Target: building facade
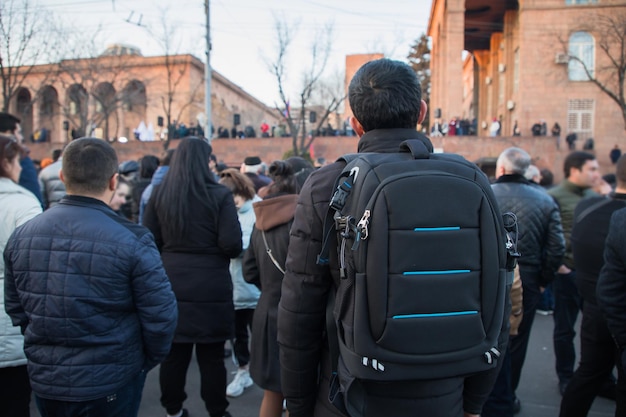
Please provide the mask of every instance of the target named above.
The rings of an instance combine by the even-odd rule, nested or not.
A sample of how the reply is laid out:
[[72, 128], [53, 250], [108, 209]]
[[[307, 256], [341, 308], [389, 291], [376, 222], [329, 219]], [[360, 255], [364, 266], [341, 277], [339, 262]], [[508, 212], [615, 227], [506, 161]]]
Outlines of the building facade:
[[[21, 117], [24, 137], [62, 143], [73, 137], [89, 135], [113, 141], [122, 137], [133, 139], [137, 133], [145, 140], [159, 140], [167, 137], [169, 130], [178, 129], [183, 125], [188, 129], [204, 125], [204, 63], [190, 54], [149, 57], [144, 57], [134, 48], [115, 45], [110, 47], [100, 56], [95, 58], [63, 60], [58, 63], [16, 69], [22, 80], [8, 107], [10, 112]], [[219, 128], [230, 130], [234, 127], [242, 131], [248, 124], [257, 131], [263, 120], [272, 125], [278, 123], [279, 117], [276, 111], [255, 98], [214, 70], [211, 83], [212, 123], [216, 133]], [[236, 118], [240, 125], [235, 126]]]
[[611, 60], [611, 56], [624, 62], [626, 55], [617, 36], [611, 36], [610, 31], [617, 29], [622, 39], [626, 29], [626, 0], [433, 0], [427, 34], [432, 38], [431, 69], [432, 84], [430, 121], [438, 113], [444, 121], [456, 117], [476, 119], [479, 136], [488, 136], [490, 123], [496, 118], [501, 121], [501, 135], [511, 136], [516, 120], [523, 136], [530, 136], [532, 125], [546, 122], [548, 134], [556, 122], [561, 126], [561, 138], [572, 132], [577, 134], [577, 149], [589, 138], [593, 138], [599, 152], [606, 152], [616, 144], [624, 144], [626, 110], [599, 88], [590, 76], [618, 96], [624, 91], [623, 78], [618, 78], [618, 69]]

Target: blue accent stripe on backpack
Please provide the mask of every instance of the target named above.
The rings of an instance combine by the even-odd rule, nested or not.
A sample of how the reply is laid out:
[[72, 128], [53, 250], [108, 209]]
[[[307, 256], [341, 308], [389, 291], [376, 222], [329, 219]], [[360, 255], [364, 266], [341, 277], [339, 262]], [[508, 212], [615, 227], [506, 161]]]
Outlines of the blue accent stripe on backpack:
[[449, 270], [427, 271], [409, 271], [403, 272], [403, 275], [440, 275], [455, 274], [468, 273], [472, 271], [468, 269], [466, 270]]
[[467, 315], [473, 315], [478, 314], [478, 311], [462, 311], [458, 312], [440, 313], [416, 314], [400, 315], [392, 316], [392, 319], [402, 319], [419, 318], [442, 317], [460, 316]]
[[454, 227], [420, 227], [414, 228], [414, 231], [417, 232], [439, 231], [443, 231], [460, 230], [461, 228], [457, 226], [452, 226]]

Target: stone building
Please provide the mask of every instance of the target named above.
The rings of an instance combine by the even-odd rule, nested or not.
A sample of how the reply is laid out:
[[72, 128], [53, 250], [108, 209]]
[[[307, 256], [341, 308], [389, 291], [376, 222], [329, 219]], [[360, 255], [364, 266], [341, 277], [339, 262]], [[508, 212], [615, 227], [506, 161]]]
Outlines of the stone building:
[[592, 76], [619, 95], [620, 88], [617, 82], [617, 73], [604, 49], [619, 60], [626, 60], [626, 53], [619, 44], [618, 37], [607, 36], [607, 16], [617, 22], [622, 38], [626, 27], [626, 0], [432, 0], [428, 32], [432, 40], [431, 66], [432, 90], [430, 100], [431, 122], [439, 112], [445, 121], [455, 117], [477, 119], [478, 136], [489, 135], [489, 125], [494, 118], [501, 118], [502, 136], [511, 136], [516, 120], [523, 136], [530, 136], [532, 125], [543, 120], [547, 125], [548, 134], [556, 121], [561, 127], [561, 138], [572, 132], [578, 134], [577, 148], [581, 149], [585, 139], [594, 138], [597, 152], [603, 153], [618, 143], [624, 144], [625, 121], [623, 116], [626, 112], [588, 77], [581, 62], [585, 63]]
[[[17, 72], [23, 80], [9, 105], [9, 111], [21, 117], [24, 136], [39, 138], [44, 128], [48, 136], [46, 140], [57, 143], [64, 143], [71, 137], [88, 135], [113, 140], [123, 137], [132, 139], [139, 127], [143, 138], [157, 140], [167, 137], [167, 125], [179, 127], [182, 123], [189, 129], [204, 124], [204, 63], [190, 54], [149, 57], [144, 57], [136, 48], [120, 45], [112, 45], [101, 55], [95, 58], [63, 60], [58, 63], [17, 68]], [[212, 71], [212, 123], [216, 132], [221, 127], [230, 131], [234, 126], [235, 118], [239, 121], [238, 130], [243, 130], [247, 124], [257, 131], [263, 120], [271, 125], [279, 123], [277, 112], [252, 96], [217, 72]]]

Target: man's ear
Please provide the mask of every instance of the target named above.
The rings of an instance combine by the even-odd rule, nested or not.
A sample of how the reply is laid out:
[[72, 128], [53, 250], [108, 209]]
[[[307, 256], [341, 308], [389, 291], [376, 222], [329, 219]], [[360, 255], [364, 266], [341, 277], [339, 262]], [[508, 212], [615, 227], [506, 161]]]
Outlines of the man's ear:
[[119, 174], [117, 173], [115, 173], [110, 179], [109, 181], [108, 188], [109, 191], [115, 191], [117, 188], [119, 178]]
[[495, 177], [496, 179], [504, 175], [505, 175], [505, 171], [504, 167], [500, 165], [496, 165], [495, 173]]
[[422, 123], [425, 119], [427, 112], [427, 103], [423, 100], [421, 100], [420, 110], [419, 121], [418, 119], [418, 124], [422, 124]]
[[364, 129], [359, 121], [353, 116], [351, 116], [349, 120], [351, 126], [354, 131], [357, 135], [359, 137], [360, 137], [365, 133]]
[[64, 173], [63, 175], [63, 171], [62, 168], [59, 172], [59, 177], [61, 181], [65, 184]]

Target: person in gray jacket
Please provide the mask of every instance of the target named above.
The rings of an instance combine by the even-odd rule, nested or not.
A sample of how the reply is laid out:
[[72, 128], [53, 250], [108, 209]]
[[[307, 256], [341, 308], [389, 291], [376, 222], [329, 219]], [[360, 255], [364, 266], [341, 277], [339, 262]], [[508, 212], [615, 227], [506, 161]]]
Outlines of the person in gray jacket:
[[44, 168], [39, 174], [38, 177], [42, 198], [42, 202], [45, 210], [57, 204], [66, 193], [66, 187], [60, 177], [60, 172], [62, 168], [62, 158]]
[[177, 321], [177, 304], [152, 234], [145, 228], [119, 217], [107, 204], [116, 189], [118, 180], [116, 151], [106, 142], [92, 137], [72, 141], [64, 151], [61, 178], [66, 185], [68, 194], [55, 206], [18, 228], [11, 236], [4, 251], [5, 271], [5, 308], [15, 326], [19, 326], [24, 336], [24, 349], [28, 362], [28, 374], [40, 414], [46, 417], [85, 415], [96, 417], [137, 417], [146, 372], [161, 362], [169, 352]]

